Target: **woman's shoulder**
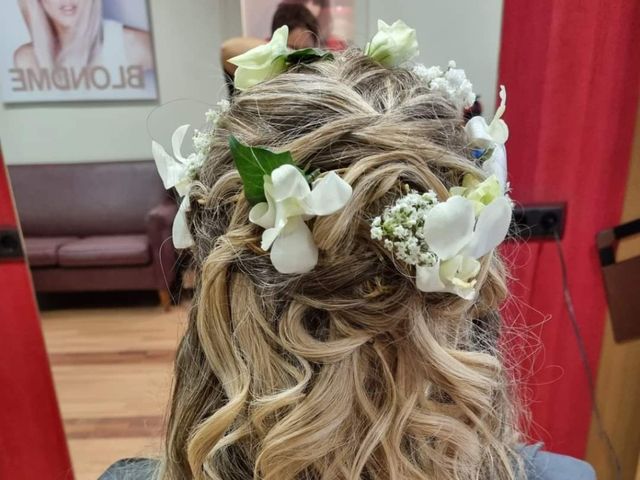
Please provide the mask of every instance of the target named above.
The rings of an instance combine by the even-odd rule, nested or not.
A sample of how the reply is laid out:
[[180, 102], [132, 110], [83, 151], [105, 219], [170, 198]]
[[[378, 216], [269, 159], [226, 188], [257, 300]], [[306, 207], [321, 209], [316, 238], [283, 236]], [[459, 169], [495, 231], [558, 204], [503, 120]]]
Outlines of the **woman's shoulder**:
[[594, 470], [589, 463], [569, 456], [557, 454], [541, 450], [542, 445], [532, 445], [523, 448], [522, 453], [527, 473], [528, 480], [596, 480], [596, 475]]
[[31, 68], [37, 68], [37, 61], [34, 49], [33, 43], [26, 43], [17, 48], [14, 53], [14, 64], [16, 68], [26, 69]]
[[152, 480], [159, 466], [159, 461], [147, 458], [131, 458], [118, 461], [112, 465], [100, 476], [98, 480]]
[[148, 32], [127, 26], [123, 27], [124, 44], [127, 56], [130, 64], [137, 65], [142, 65], [145, 69], [153, 67], [151, 50], [152, 48], [150, 36]]
[[[592, 467], [586, 462], [568, 456], [551, 453], [541, 450], [541, 445], [533, 445], [522, 448], [521, 453], [524, 460], [528, 480], [596, 480], [596, 476]], [[143, 458], [132, 458], [118, 461], [111, 466], [98, 480], [152, 480], [159, 466], [158, 460]]]

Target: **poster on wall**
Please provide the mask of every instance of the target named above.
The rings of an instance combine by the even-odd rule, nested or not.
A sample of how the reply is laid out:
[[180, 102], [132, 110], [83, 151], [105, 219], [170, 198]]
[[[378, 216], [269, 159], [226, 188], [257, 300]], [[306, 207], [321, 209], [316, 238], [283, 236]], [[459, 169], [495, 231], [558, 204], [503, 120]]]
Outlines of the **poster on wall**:
[[152, 100], [157, 98], [156, 74], [147, 0], [0, 0], [0, 78], [3, 102], [8, 103], [84, 101]]

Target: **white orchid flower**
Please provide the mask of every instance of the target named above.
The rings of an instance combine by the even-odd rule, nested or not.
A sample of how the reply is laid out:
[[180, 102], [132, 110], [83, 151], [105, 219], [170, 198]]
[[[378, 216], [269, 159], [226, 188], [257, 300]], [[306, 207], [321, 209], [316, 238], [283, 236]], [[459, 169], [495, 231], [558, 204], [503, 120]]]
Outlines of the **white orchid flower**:
[[472, 300], [475, 296], [475, 285], [480, 266], [478, 259], [490, 252], [505, 239], [510, 225], [512, 210], [509, 200], [505, 196], [500, 196], [484, 207], [476, 219], [474, 204], [471, 200], [454, 194], [445, 202], [436, 205], [426, 214], [424, 228], [424, 237], [431, 251], [437, 255], [438, 261], [431, 266], [417, 266], [416, 271], [416, 281], [418, 289], [425, 292], [447, 292], [456, 294], [462, 298]]
[[506, 108], [506, 88], [501, 84], [499, 95], [501, 102], [491, 122], [487, 124], [485, 119], [481, 116], [472, 117], [466, 124], [465, 129], [473, 144], [485, 148], [490, 148], [495, 144], [505, 144], [508, 138], [509, 131], [507, 125], [501, 118]]
[[258, 46], [228, 60], [231, 63], [237, 66], [234, 76], [234, 85], [239, 90], [243, 90], [274, 77], [286, 70], [286, 56], [290, 51], [287, 45], [288, 37], [288, 26], [285, 25], [275, 30], [270, 41], [266, 44]]
[[365, 49], [365, 54], [388, 68], [396, 67], [410, 60], [419, 54], [417, 39], [415, 29], [408, 27], [403, 21], [398, 20], [391, 25], [386, 24], [383, 20], [378, 20], [378, 31], [367, 45]]
[[484, 161], [481, 168], [487, 176], [495, 176], [498, 180], [504, 192], [509, 190], [507, 162], [507, 158], [505, 146], [501, 144], [496, 144], [490, 158]]
[[334, 172], [329, 172], [314, 183], [312, 190], [303, 174], [296, 166], [286, 164], [277, 168], [269, 175], [264, 176], [264, 186], [267, 202], [259, 203], [251, 209], [249, 217], [251, 222], [264, 228], [261, 249], [271, 250], [271, 260], [277, 271], [287, 274], [299, 274], [311, 271], [317, 263], [318, 250], [311, 233], [304, 221], [312, 217], [332, 214], [344, 207], [352, 195], [352, 188]]
[[186, 157], [182, 155], [181, 150], [183, 142], [190, 125], [182, 125], [176, 129], [172, 136], [172, 146], [173, 156], [169, 155], [159, 143], [152, 141], [152, 152], [158, 172], [166, 189], [175, 188], [179, 195], [183, 198], [173, 223], [172, 236], [174, 246], [179, 249], [188, 248], [193, 245], [193, 240], [189, 231], [186, 217], [189, 207], [188, 195], [196, 172], [202, 165], [204, 158], [200, 153], [193, 153]]
[[506, 91], [505, 86], [501, 85], [499, 94], [501, 102], [491, 122], [488, 125], [483, 117], [477, 116], [470, 119], [465, 126], [465, 130], [473, 146], [483, 149], [493, 149], [491, 157], [485, 161], [482, 167], [487, 175], [496, 175], [506, 191], [507, 187], [507, 161], [506, 150], [504, 146], [508, 138], [509, 132], [507, 125], [501, 118], [506, 108]]
[[450, 188], [450, 194], [465, 197], [473, 202], [476, 216], [480, 214], [483, 209], [497, 198], [505, 194], [503, 186], [497, 176], [493, 174], [488, 177], [484, 180], [480, 181], [471, 174], [465, 174], [463, 178], [462, 186], [454, 187]]
[[188, 227], [187, 214], [190, 206], [188, 194], [182, 200], [173, 222], [172, 229], [172, 241], [176, 249], [186, 249], [191, 247], [195, 243]]

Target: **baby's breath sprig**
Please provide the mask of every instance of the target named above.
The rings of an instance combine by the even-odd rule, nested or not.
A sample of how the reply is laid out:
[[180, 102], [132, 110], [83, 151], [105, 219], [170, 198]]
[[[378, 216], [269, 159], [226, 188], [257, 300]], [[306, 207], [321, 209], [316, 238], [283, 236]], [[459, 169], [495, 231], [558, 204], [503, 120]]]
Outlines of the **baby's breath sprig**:
[[429, 248], [424, 239], [424, 220], [427, 212], [438, 203], [435, 192], [430, 191], [421, 194], [411, 189], [407, 194], [400, 198], [391, 206], [386, 208], [383, 213], [372, 221], [371, 238], [383, 241], [385, 248], [393, 253], [400, 260], [408, 264], [419, 266], [433, 266], [437, 261], [437, 257]]
[[476, 99], [476, 95], [473, 91], [473, 87], [471, 83], [467, 78], [464, 70], [457, 68], [455, 60], [449, 61], [447, 69], [443, 70], [440, 66], [435, 65], [428, 68], [421, 64], [414, 65], [413, 69], [413, 73], [422, 78], [425, 83], [431, 91], [439, 93], [448, 98], [454, 103], [462, 108], [468, 108], [472, 106]]
[[192, 180], [196, 179], [199, 171], [203, 165], [212, 143], [216, 127], [221, 115], [228, 110], [230, 104], [228, 100], [224, 99], [217, 102], [217, 108], [210, 109], [205, 113], [205, 117], [207, 125], [204, 130], [194, 129], [194, 133], [192, 138], [195, 154], [192, 161], [188, 164], [188, 175]]

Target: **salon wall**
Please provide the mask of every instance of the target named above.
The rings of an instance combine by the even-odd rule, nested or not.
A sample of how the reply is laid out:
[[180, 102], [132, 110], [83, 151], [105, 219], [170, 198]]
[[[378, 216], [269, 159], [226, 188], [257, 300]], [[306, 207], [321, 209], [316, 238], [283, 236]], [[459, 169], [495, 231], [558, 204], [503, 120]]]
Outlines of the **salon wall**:
[[[149, 0], [155, 46], [159, 91], [159, 102], [41, 104], [37, 105], [0, 105], [0, 139], [7, 164], [48, 163], [66, 163], [92, 161], [148, 159], [150, 155], [147, 119], [157, 106], [179, 99], [189, 99], [190, 102], [170, 104], [152, 114], [150, 125], [154, 138], [167, 139], [177, 124], [197, 121], [197, 115], [207, 108], [197, 101], [213, 104], [224, 95], [224, 84], [218, 54], [220, 44], [225, 38], [241, 34], [240, 4], [239, 0], [190, 0], [186, 2], [171, 0]], [[356, 0], [356, 43], [362, 46], [375, 31], [378, 17], [390, 22], [400, 17], [417, 29], [421, 51], [419, 62], [446, 65], [451, 58], [467, 71], [489, 114], [494, 109], [499, 48], [502, 0], [485, 0], [478, 2], [463, 0], [406, 0], [391, 2], [384, 0]]]
[[171, 0], [148, 0], [155, 47], [160, 100], [152, 102], [80, 103], [21, 105], [0, 105], [0, 139], [7, 164], [48, 163], [66, 163], [92, 161], [150, 159], [150, 139], [146, 127], [148, 115], [160, 104], [183, 98], [193, 100], [186, 108], [167, 108], [154, 114], [151, 124], [154, 137], [168, 138], [172, 130], [183, 118], [171, 118], [171, 112], [176, 112], [176, 116], [190, 117], [196, 108], [203, 112], [208, 108], [193, 101], [215, 104], [225, 87], [219, 60], [219, 47], [223, 39], [240, 33], [240, 15], [236, 0], [190, 0], [186, 2]]

